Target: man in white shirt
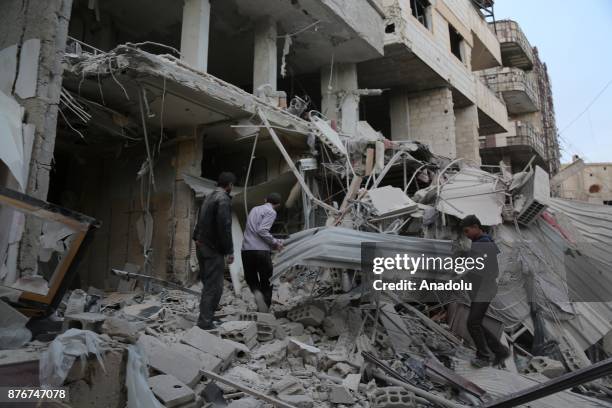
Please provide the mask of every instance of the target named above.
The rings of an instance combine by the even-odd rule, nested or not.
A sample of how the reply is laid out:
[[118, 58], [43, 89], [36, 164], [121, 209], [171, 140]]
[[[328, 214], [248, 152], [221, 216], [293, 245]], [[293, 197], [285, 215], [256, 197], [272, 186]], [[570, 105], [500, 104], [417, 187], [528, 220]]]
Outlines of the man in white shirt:
[[277, 214], [276, 210], [281, 206], [281, 196], [277, 193], [271, 193], [266, 199], [265, 204], [253, 208], [248, 215], [241, 254], [245, 277], [246, 281], [254, 295], [260, 312], [267, 312], [271, 304], [272, 290], [269, 280], [273, 272], [271, 253], [273, 249], [280, 250], [283, 246], [282, 240], [277, 239], [269, 232], [275, 221]]

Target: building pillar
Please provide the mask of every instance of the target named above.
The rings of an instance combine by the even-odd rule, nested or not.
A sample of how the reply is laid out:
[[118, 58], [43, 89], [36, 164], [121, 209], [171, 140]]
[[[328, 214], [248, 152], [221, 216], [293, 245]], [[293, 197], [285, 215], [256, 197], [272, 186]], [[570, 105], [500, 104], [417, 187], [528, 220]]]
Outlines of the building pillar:
[[254, 41], [254, 61], [253, 84], [253, 89], [254, 93], [260, 87], [264, 85], [270, 85], [268, 91], [275, 92], [277, 89], [277, 31], [276, 24], [270, 17], [259, 21], [255, 24]]
[[209, 36], [211, 7], [209, 0], [185, 0], [183, 8], [183, 15], [181, 33], [181, 44], [180, 48], [181, 54], [181, 58], [187, 63], [198, 70], [205, 72], [207, 71], [208, 61]]
[[477, 164], [481, 164], [481, 160], [479, 152], [480, 145], [479, 140], [478, 125], [479, 127], [477, 105], [472, 105], [467, 107], [455, 109], [455, 125], [456, 137], [455, 141], [456, 145], [457, 157], [459, 157], [476, 162]]
[[357, 67], [355, 63], [347, 63], [345, 64], [337, 64], [331, 70], [329, 66], [322, 68], [321, 75], [322, 107], [322, 112], [328, 119], [335, 120], [340, 127], [343, 133], [350, 135], [355, 135], [359, 118], [359, 104], [360, 98], [356, 91], [358, 90]]
[[439, 88], [410, 95], [409, 104], [409, 112], [410, 138], [428, 145], [431, 151], [436, 154], [451, 158], [456, 157], [455, 122], [452, 94], [451, 90], [447, 88]]
[[390, 107], [391, 137], [392, 140], [410, 140], [410, 121], [409, 98], [405, 92], [394, 92], [389, 99]]

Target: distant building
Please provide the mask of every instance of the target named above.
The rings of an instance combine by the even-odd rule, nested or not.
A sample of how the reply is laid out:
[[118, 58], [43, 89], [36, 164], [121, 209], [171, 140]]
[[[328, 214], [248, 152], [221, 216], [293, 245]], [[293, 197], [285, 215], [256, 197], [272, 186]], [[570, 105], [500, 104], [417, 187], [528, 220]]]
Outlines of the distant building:
[[[561, 197], [574, 200], [584, 201], [597, 204], [612, 205], [612, 162], [605, 162], [601, 163], [586, 163], [580, 172], [564, 180], [561, 184], [560, 193]], [[562, 164], [561, 168], [562, 170], [570, 164]], [[575, 161], [578, 156], [574, 156]]]

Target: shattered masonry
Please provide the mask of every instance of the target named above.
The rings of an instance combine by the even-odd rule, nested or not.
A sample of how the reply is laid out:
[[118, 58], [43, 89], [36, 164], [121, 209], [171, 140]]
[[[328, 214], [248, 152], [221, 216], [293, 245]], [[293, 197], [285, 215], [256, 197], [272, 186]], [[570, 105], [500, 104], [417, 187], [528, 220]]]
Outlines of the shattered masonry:
[[[534, 407], [611, 407], [609, 379], [612, 323], [610, 265], [611, 207], [557, 198], [584, 163], [561, 168], [551, 87], [547, 69], [515, 21], [492, 21], [493, 1], [445, 0], [206, 0], [164, 1], [4, 0], [0, 6], [0, 130], [0, 298], [0, 384], [67, 386], [73, 407], [217, 407], [423, 407], [514, 406], [520, 400]], [[432, 301], [392, 293], [374, 294], [362, 269], [362, 243], [375, 242], [415, 255], [451, 255], [463, 244], [458, 222], [468, 214], [477, 214], [501, 248], [499, 290], [484, 323], [512, 352], [502, 366], [473, 369], [469, 362], [475, 351], [465, 325], [470, 305], [464, 292], [449, 292]], [[214, 189], [218, 173], [229, 170], [239, 176], [233, 195], [233, 240], [239, 252], [246, 212], [274, 191], [284, 200], [272, 233], [285, 239], [285, 248], [274, 256], [273, 309], [261, 314], [244, 280], [240, 259], [228, 267], [216, 330], [204, 331], [195, 326], [201, 287], [191, 234], [201, 200]], [[432, 270], [418, 272], [433, 279]]]

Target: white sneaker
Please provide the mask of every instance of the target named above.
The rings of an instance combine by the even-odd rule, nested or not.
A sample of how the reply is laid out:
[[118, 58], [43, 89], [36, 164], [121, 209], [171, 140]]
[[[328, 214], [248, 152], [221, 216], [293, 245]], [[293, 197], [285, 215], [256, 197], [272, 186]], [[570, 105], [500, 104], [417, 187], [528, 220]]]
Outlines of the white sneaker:
[[253, 293], [257, 307], [258, 311], [262, 313], [267, 313], [269, 310], [264, 298], [263, 294], [260, 291], [256, 290], [257, 291], [253, 291]]

